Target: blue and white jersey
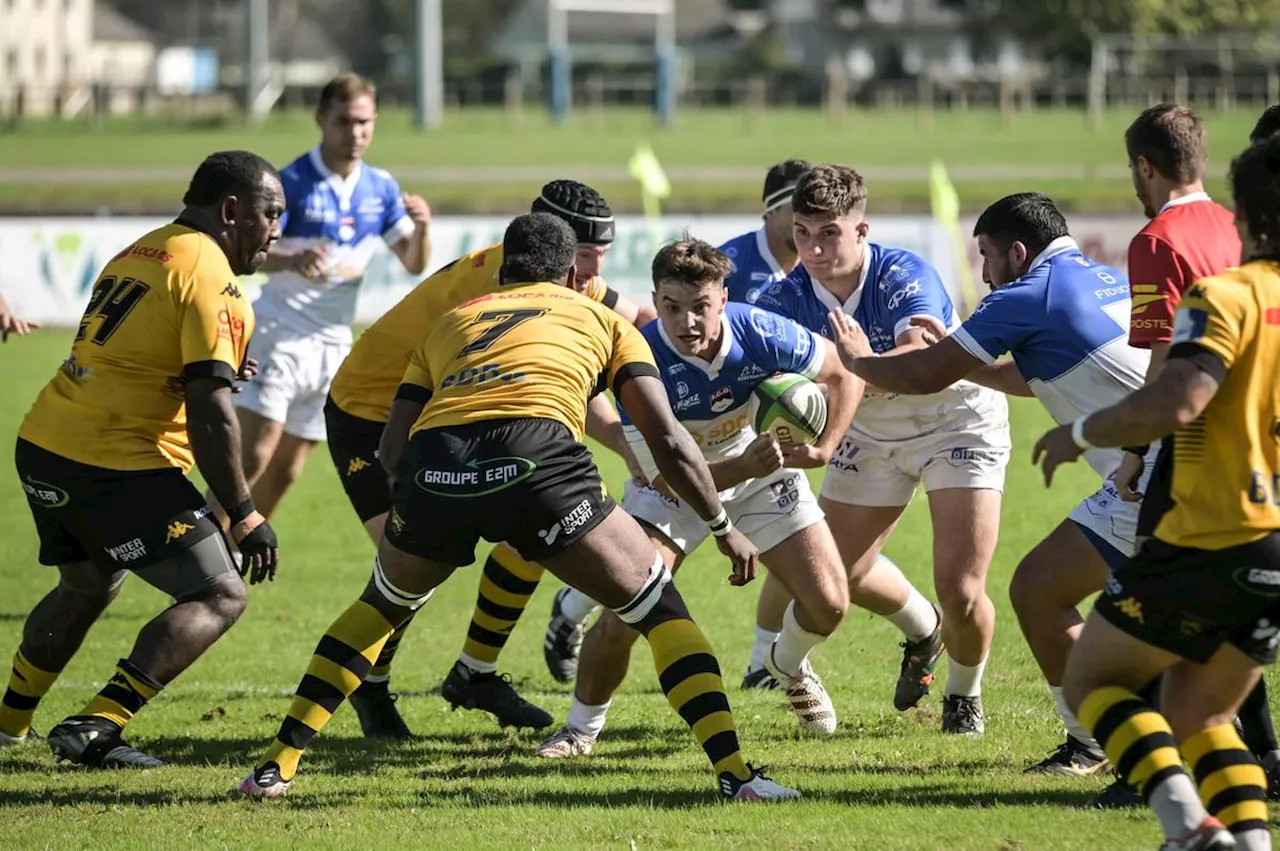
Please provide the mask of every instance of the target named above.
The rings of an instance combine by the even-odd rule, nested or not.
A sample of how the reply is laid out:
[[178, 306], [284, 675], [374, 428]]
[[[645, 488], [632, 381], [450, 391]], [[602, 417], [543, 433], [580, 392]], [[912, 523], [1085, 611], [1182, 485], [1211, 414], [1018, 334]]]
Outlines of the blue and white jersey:
[[725, 279], [731, 301], [751, 304], [755, 302], [760, 292], [771, 284], [786, 278], [788, 273], [784, 271], [769, 249], [764, 227], [757, 230], [743, 234], [728, 241], [719, 248], [733, 262], [733, 272]]
[[358, 288], [380, 242], [392, 246], [413, 232], [414, 225], [406, 213], [400, 188], [390, 173], [361, 162], [346, 179], [330, 171], [316, 147], [280, 171], [287, 205], [279, 247], [290, 252], [327, 244], [329, 272], [323, 279], [310, 280], [292, 271], [271, 273], [254, 307], [260, 321], [274, 321], [300, 333], [315, 334], [339, 342], [351, 341], [350, 323], [354, 320]]
[[[1009, 352], [1032, 391], [1059, 425], [1071, 422], [1078, 417], [1111, 406], [1143, 385], [1151, 353], [1128, 345], [1131, 309], [1129, 281], [1122, 272], [1087, 259], [1073, 240], [1066, 236], [1051, 243], [1038, 255], [1025, 275], [989, 294], [951, 337], [969, 353], [988, 364]], [[1108, 475], [1119, 465], [1121, 450], [1099, 449], [1085, 452], [1086, 461], [1102, 476]]]
[[[827, 313], [839, 310], [853, 317], [864, 330], [874, 351], [881, 354], [895, 348], [897, 337], [910, 328], [913, 317], [934, 317], [950, 330], [958, 326], [951, 299], [936, 270], [925, 259], [909, 250], [867, 243], [861, 282], [848, 299], [842, 302], [800, 265], [783, 281], [767, 287], [758, 296], [755, 305], [790, 318], [813, 331], [831, 338]], [[865, 439], [881, 442], [897, 442], [971, 427], [975, 419], [990, 427], [1001, 427], [1008, 422], [1007, 402], [1001, 393], [961, 380], [937, 394], [914, 396], [869, 392], [861, 402], [850, 431]]]
[[[650, 344], [676, 417], [687, 428], [709, 461], [740, 455], [757, 435], [754, 426], [756, 407], [753, 391], [767, 376], [782, 372], [794, 372], [813, 379], [821, 372], [826, 348], [811, 332], [784, 317], [747, 305], [729, 303], [722, 318], [722, 333], [719, 350], [710, 362], [679, 353], [656, 319], [640, 329]], [[650, 479], [658, 475], [657, 467], [640, 434], [622, 410], [623, 431]], [[724, 500], [750, 492], [751, 479], [721, 493]]]

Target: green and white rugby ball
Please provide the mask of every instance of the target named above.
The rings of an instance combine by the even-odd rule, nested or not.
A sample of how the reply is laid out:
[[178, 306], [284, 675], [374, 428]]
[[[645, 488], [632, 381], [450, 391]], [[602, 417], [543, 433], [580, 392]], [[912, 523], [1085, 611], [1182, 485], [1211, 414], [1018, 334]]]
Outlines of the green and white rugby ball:
[[755, 425], [756, 431], [761, 434], [769, 432], [782, 444], [813, 444], [826, 428], [827, 406], [825, 395], [817, 384], [804, 376], [793, 373], [779, 373], [765, 379], [753, 390], [758, 404]]

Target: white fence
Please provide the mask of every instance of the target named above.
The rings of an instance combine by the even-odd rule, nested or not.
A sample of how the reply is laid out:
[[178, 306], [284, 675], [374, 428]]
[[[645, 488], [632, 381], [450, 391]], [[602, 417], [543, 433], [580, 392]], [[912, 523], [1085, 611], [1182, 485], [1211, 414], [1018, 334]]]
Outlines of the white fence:
[[[0, 221], [0, 287], [15, 313], [45, 325], [73, 325], [80, 320], [92, 284], [103, 265], [116, 253], [145, 232], [164, 223], [162, 218], [25, 218]], [[607, 260], [605, 275], [611, 286], [633, 297], [647, 299], [651, 288], [648, 268], [658, 244], [686, 233], [719, 244], [760, 224], [754, 216], [665, 216], [656, 229], [637, 216], [618, 219], [617, 238]], [[957, 303], [962, 305], [957, 262], [951, 238], [927, 216], [872, 216], [871, 240], [914, 250], [931, 261], [948, 284]], [[432, 271], [466, 252], [498, 242], [509, 219], [500, 217], [439, 217], [432, 222]], [[1072, 231], [1091, 257], [1124, 268], [1127, 243], [1144, 222], [1139, 216], [1072, 219]], [[405, 273], [390, 252], [382, 251], [372, 264], [360, 293], [357, 322], [368, 323], [380, 316], [418, 282]], [[982, 293], [980, 262], [968, 236], [972, 221], [964, 223], [969, 262]]]

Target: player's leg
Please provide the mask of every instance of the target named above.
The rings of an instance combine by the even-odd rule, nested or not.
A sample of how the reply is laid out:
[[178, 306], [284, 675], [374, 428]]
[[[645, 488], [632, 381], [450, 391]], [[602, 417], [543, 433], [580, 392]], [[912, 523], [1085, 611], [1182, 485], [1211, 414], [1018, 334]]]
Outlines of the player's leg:
[[[273, 400], [270, 406], [260, 398], [252, 402], [268, 413], [261, 413], [257, 410], [244, 407], [238, 395], [233, 398], [236, 405], [236, 413], [241, 435], [241, 456], [244, 475], [252, 493], [259, 479], [268, 466], [284, 434], [284, 422], [287, 412], [287, 404], [276, 404]], [[227, 513], [210, 490], [206, 490], [204, 497], [211, 507], [219, 525], [227, 528]]]
[[1011, 581], [1010, 596], [1024, 636], [1044, 676], [1066, 729], [1067, 740], [1050, 756], [1027, 770], [1038, 773], [1056, 773], [1080, 776], [1093, 774], [1106, 767], [1107, 762], [1100, 748], [1067, 706], [1061, 685], [1068, 656], [1084, 624], [1077, 608], [1084, 599], [1102, 589], [1110, 570], [1122, 565], [1128, 559], [1118, 548], [1074, 519], [1077, 513], [1073, 512], [1072, 518], [1060, 524], [1020, 562]]
[[670, 582], [670, 573], [638, 523], [624, 511], [610, 510], [613, 505], [605, 505], [596, 524], [564, 550], [537, 558], [561, 580], [578, 587], [648, 639], [661, 686], [671, 706], [691, 728], [718, 776], [722, 793], [727, 797], [745, 800], [792, 797], [798, 794], [774, 783], [744, 761], [738, 743], [736, 729], [714, 652], [700, 628], [692, 620], [681, 596]]
[[1224, 644], [1206, 665], [1183, 661], [1164, 675], [1160, 708], [1170, 723], [1186, 763], [1190, 766], [1208, 812], [1234, 834], [1238, 848], [1253, 851], [1270, 848], [1266, 773], [1237, 731], [1234, 717], [1260, 678], [1262, 667], [1258, 660], [1230, 644]]
[[[631, 650], [641, 634], [607, 609], [584, 636], [573, 698], [565, 724], [537, 748], [534, 755], [546, 758], [568, 758], [587, 755], [591, 752], [606, 723], [608, 710], [629, 669]], [[669, 538], [670, 526], [665, 532], [639, 520], [641, 526], [673, 575], [684, 559], [684, 548]], [[634, 509], [635, 498], [631, 495], [632, 485], [628, 482], [628, 493], [623, 509], [630, 503]]]
[[1249, 749], [1262, 764], [1267, 776], [1268, 799], [1273, 800], [1280, 799], [1280, 746], [1277, 741], [1265, 679], [1261, 677], [1240, 708], [1239, 717], [1242, 737]]
[[[344, 411], [330, 398], [324, 405], [325, 430], [330, 457], [352, 507], [376, 549], [383, 536], [391, 499], [387, 476], [378, 458], [378, 450], [384, 423], [357, 417]], [[407, 739], [413, 736], [396, 707], [397, 696], [390, 691], [391, 664], [412, 617], [400, 624], [383, 646], [363, 684], [350, 697], [364, 735], [371, 738]]]
[[[409, 530], [407, 521], [381, 541], [372, 576], [358, 599], [331, 624], [318, 644], [277, 735], [253, 771], [242, 780], [236, 791], [245, 796], [275, 798], [284, 793], [292, 782], [305, 749], [347, 698], [360, 687], [386, 641], [400, 624], [427, 602], [436, 587], [445, 581], [456, 568], [451, 562], [469, 561], [472, 556], [463, 552], [465, 545], [456, 549], [423, 543], [426, 539], [416, 530]], [[443, 561], [414, 553], [441, 552]], [[389, 541], [390, 536], [416, 551], [412, 553]], [[413, 522], [423, 525], [420, 515]]]
[[460, 708], [480, 710], [494, 715], [500, 726], [539, 729], [552, 725], [553, 718], [547, 711], [525, 700], [511, 684], [509, 677], [497, 673], [497, 660], [511, 633], [536, 589], [543, 573], [542, 566], [524, 559], [512, 546], [502, 543], [497, 545], [486, 560], [480, 580], [476, 603], [463, 649], [441, 686], [441, 696], [455, 709]]
[[[129, 656], [119, 660], [108, 683], [81, 709], [58, 724], [49, 733], [49, 744], [56, 757], [97, 768], [160, 766], [160, 761], [129, 746], [121, 737], [126, 727], [150, 700], [184, 671], [236, 622], [247, 603], [247, 590], [232, 561], [225, 539], [215, 528], [202, 529], [198, 527], [186, 533], [195, 543], [169, 549], [157, 560], [133, 570], [143, 580], [176, 601], [141, 628]], [[201, 519], [212, 526], [208, 517]]]
[[945, 488], [929, 492], [934, 539], [934, 570], [935, 588], [942, 611], [942, 635], [948, 650], [948, 677], [944, 692], [942, 728], [945, 733], [981, 736], [985, 726], [981, 697], [981, 680], [994, 635], [995, 607], [986, 592], [986, 575], [997, 544], [1002, 493], [997, 490], [966, 488]]
[[786, 610], [792, 599], [790, 590], [769, 570], [765, 576], [757, 602], [755, 636], [750, 660], [741, 684], [742, 689], [756, 688], [769, 690], [778, 688], [777, 682], [765, 667], [764, 661], [766, 655], [781, 633]]
[[26, 741], [31, 732], [32, 720], [39, 703], [81, 646], [88, 631], [117, 595], [127, 575], [124, 570], [106, 573], [86, 559], [59, 566], [59, 584], [35, 606], [25, 621], [19, 646], [14, 655], [7, 687], [0, 701], [0, 746], [16, 744]]
[[318, 441], [302, 437], [288, 431], [287, 424], [285, 430], [276, 443], [274, 451], [251, 485], [251, 495], [260, 513], [270, 519], [283, 497], [304, 471], [306, 463]]

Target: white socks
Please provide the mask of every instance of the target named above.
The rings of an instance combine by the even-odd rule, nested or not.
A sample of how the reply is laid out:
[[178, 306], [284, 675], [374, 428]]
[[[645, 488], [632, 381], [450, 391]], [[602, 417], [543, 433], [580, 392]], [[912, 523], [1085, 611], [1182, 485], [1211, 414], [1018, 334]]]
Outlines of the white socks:
[[757, 625], [754, 629], [755, 635], [755, 641], [753, 645], [749, 670], [763, 669], [765, 654], [782, 633], [769, 630]]
[[944, 696], [956, 696], [975, 697], [981, 695], [981, 681], [987, 660], [985, 657], [978, 665], [970, 667], [956, 662], [954, 658], [948, 657], [948, 676], [944, 692]]
[[1163, 827], [1166, 837], [1173, 838], [1183, 838], [1198, 828], [1208, 814], [1201, 800], [1191, 777], [1185, 773], [1179, 772], [1171, 775], [1156, 786], [1147, 802]]
[[1049, 685], [1048, 687], [1056, 703], [1059, 714], [1064, 723], [1068, 735], [1080, 742], [1101, 752], [1102, 748], [1089, 732], [1080, 722], [1068, 706], [1064, 695], [1062, 686]]
[[486, 674], [492, 674], [497, 672], [497, 662], [483, 662], [472, 657], [465, 653], [459, 653], [458, 661], [475, 673]]
[[584, 623], [599, 604], [580, 591], [570, 587], [560, 600], [560, 610], [564, 617], [573, 622], [580, 624]]
[[605, 725], [607, 713], [611, 701], [599, 706], [592, 706], [581, 703], [575, 694], [567, 720], [567, 726], [576, 731], [587, 734], [593, 737], [598, 737]]
[[[898, 628], [909, 642], [921, 641], [931, 635], [938, 626], [939, 618], [935, 607], [912, 585], [907, 603], [896, 613], [887, 616], [888, 620]], [[906, 582], [905, 576], [902, 581]]]
[[783, 629], [772, 648], [772, 658], [774, 666], [784, 674], [794, 677], [799, 676], [804, 661], [813, 648], [826, 640], [828, 636], [810, 632], [799, 626], [794, 613], [795, 605], [794, 599], [786, 608], [783, 620]]

